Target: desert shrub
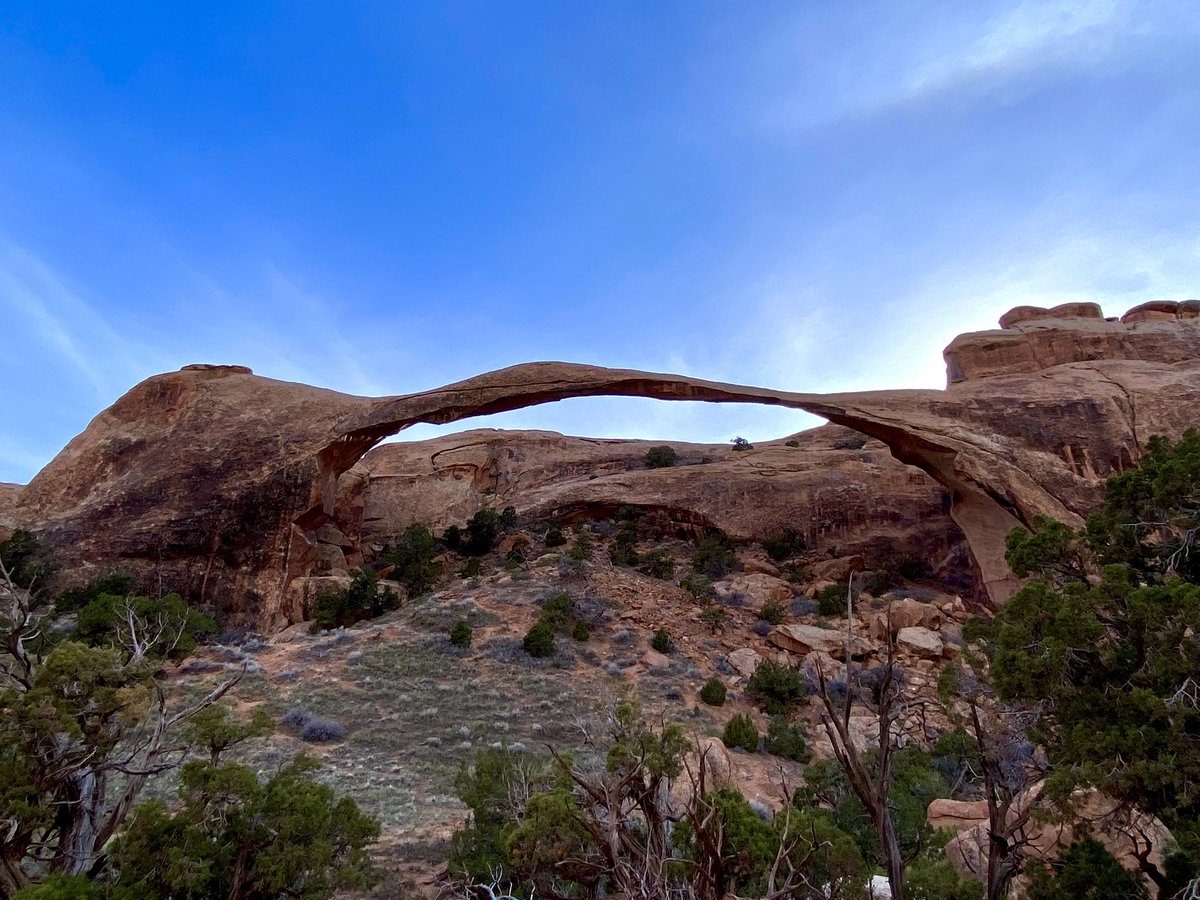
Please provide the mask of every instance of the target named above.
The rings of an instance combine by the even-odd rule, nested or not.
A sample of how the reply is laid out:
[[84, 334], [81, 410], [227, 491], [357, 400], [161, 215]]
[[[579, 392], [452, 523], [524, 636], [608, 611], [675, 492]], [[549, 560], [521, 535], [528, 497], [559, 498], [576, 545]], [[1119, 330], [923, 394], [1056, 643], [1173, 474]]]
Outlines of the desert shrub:
[[615, 564], [625, 566], [637, 566], [641, 560], [637, 551], [638, 535], [636, 523], [628, 519], [620, 528], [609, 550], [609, 558]]
[[736, 451], [744, 451], [753, 449], [752, 443], [748, 440], [740, 436], [737, 436], [731, 439], [732, 448]]
[[442, 542], [448, 549], [456, 551], [461, 547], [462, 537], [462, 529], [457, 525], [452, 524], [445, 529], [442, 538]]
[[492, 550], [498, 540], [501, 533], [500, 515], [493, 510], [486, 508], [482, 508], [476, 512], [468, 522], [463, 532], [461, 548], [464, 553], [471, 556], [481, 556]]
[[812, 755], [802, 725], [790, 723], [786, 715], [776, 715], [771, 717], [764, 743], [764, 749], [769, 753], [799, 763], [806, 764], [811, 761]]
[[553, 548], [565, 545], [567, 541], [560, 525], [554, 523], [547, 528], [543, 541], [545, 548]]
[[314, 713], [300, 706], [294, 706], [287, 711], [281, 718], [280, 723], [282, 727], [293, 730], [298, 731], [316, 717]]
[[785, 442], [785, 446], [795, 448], [800, 446], [800, 442], [795, 439], [790, 439]]
[[729, 617], [729, 612], [724, 608], [716, 605], [712, 605], [703, 609], [700, 613], [699, 618], [701, 622], [709, 627], [714, 634], [726, 623]]
[[710, 579], [719, 579], [740, 567], [735, 549], [727, 536], [723, 534], [715, 534], [698, 542], [692, 562], [693, 571], [703, 575]]
[[575, 540], [567, 552], [568, 557], [577, 562], [581, 562], [591, 559], [593, 554], [593, 543], [588, 529], [584, 526], [580, 526], [577, 531]]
[[757, 613], [760, 619], [772, 625], [779, 625], [783, 620], [787, 611], [786, 605], [777, 601], [766, 601]]
[[802, 617], [816, 613], [819, 608], [816, 601], [805, 597], [796, 597], [789, 605], [789, 609], [794, 615]]
[[378, 574], [368, 570], [356, 570], [352, 575], [351, 585], [343, 591], [326, 590], [320, 593], [314, 602], [311, 610], [313, 619], [310, 629], [313, 633], [339, 627], [348, 627], [362, 621], [377, 617], [400, 606], [400, 598], [389, 588], [380, 592]]
[[700, 697], [703, 702], [709, 705], [716, 706], [720, 706], [725, 703], [727, 695], [727, 689], [724, 683], [720, 679], [713, 677], [708, 680], [703, 686], [700, 691]]
[[344, 740], [345, 734], [345, 728], [342, 724], [332, 720], [314, 716], [307, 721], [300, 730], [300, 739], [310, 743], [326, 743]]
[[559, 592], [547, 598], [542, 602], [542, 606], [539, 616], [539, 621], [543, 623], [555, 633], [565, 633], [570, 632], [573, 619], [574, 603], [570, 595], [565, 592]]
[[678, 456], [676, 452], [672, 447], [665, 445], [661, 445], [650, 448], [646, 453], [645, 462], [647, 468], [662, 468], [674, 466], [678, 460]]
[[700, 573], [693, 571], [686, 574], [680, 581], [680, 587], [689, 593], [698, 601], [705, 603], [712, 601], [716, 594], [711, 579]]
[[861, 450], [869, 440], [867, 436], [859, 434], [851, 436], [837, 439], [832, 442], [833, 449], [850, 450]]
[[[85, 587], [70, 589], [62, 592], [55, 601], [55, 609], [60, 612], [69, 612], [81, 609], [102, 595], [125, 597], [132, 595], [136, 589], [136, 579], [131, 574], [120, 572], [113, 572], [93, 578]], [[0, 554], [0, 560], [9, 565], [7, 557]]]
[[161, 623], [164, 627], [164, 640], [149, 651], [149, 655], [179, 660], [187, 656], [198, 644], [215, 638], [220, 629], [216, 620], [188, 606], [178, 594], [171, 593], [157, 599], [146, 597], [124, 597], [102, 594], [89, 602], [80, 610], [72, 638], [91, 646], [98, 647], [119, 644], [128, 610], [144, 622]]
[[449, 633], [449, 639], [451, 644], [457, 647], [465, 648], [469, 648], [472, 642], [473, 636], [473, 630], [469, 623], [464, 619], [460, 619], [451, 629]]
[[794, 528], [785, 528], [769, 536], [762, 541], [762, 546], [772, 560], [780, 562], [795, 556], [806, 549], [806, 542], [801, 532]]
[[674, 562], [663, 549], [656, 549], [641, 555], [638, 568], [641, 573], [653, 578], [664, 580], [670, 580], [674, 574]]
[[729, 748], [740, 748], [752, 753], [757, 751], [759, 742], [759, 733], [752, 720], [744, 714], [737, 714], [730, 719], [723, 730], [722, 741]]
[[539, 620], [527, 632], [522, 642], [522, 646], [527, 654], [536, 658], [545, 658], [553, 655], [555, 649], [554, 632], [544, 621]]
[[526, 560], [523, 550], [518, 547], [514, 547], [506, 554], [505, 571], [514, 571], [519, 569], [525, 564]]
[[668, 653], [672, 648], [672, 643], [668, 632], [664, 629], [660, 628], [654, 634], [650, 642], [652, 648], [661, 653]]
[[517, 512], [514, 507], [510, 505], [503, 508], [499, 515], [499, 525], [502, 531], [506, 532], [512, 530], [516, 527], [518, 520]]
[[433, 535], [427, 527], [417, 522], [409, 525], [392, 546], [386, 548], [380, 555], [380, 560], [393, 566], [392, 578], [406, 586], [410, 596], [414, 597], [427, 592], [436, 584], [441, 574], [441, 566], [434, 561], [438, 552], [437, 543]]
[[764, 658], [758, 665], [747, 683], [747, 695], [756, 698], [770, 715], [785, 714], [805, 698], [807, 691], [804, 676], [800, 671]]
[[574, 640], [581, 642], [586, 642], [590, 637], [590, 630], [586, 622], [581, 619], [577, 619], [572, 627], [571, 634]]
[[753, 633], [761, 637], [767, 637], [771, 632], [773, 627], [770, 622], [760, 619], [751, 626]]
[[863, 589], [868, 593], [875, 597], [879, 597], [896, 586], [896, 577], [892, 572], [885, 570], [871, 573], [865, 580], [863, 584]]
[[15, 529], [9, 538], [0, 543], [0, 558], [14, 583], [23, 588], [38, 587], [56, 571], [56, 567], [50, 560], [47, 552], [36, 537], [30, 532], [24, 529]]
[[1042, 866], [1029, 866], [1031, 876], [1028, 894], [1030, 900], [1075, 900], [1080, 897], [1089, 900], [1134, 900], [1147, 896], [1137, 872], [1125, 869], [1102, 844], [1090, 837], [1084, 837], [1071, 845], [1053, 866], [1054, 877]]
[[[950, 862], [944, 858], [921, 856], [914, 860], [905, 872], [905, 897], [909, 900], [983, 900], [985, 892], [983, 884], [975, 879], [961, 880]], [[1090, 896], [1071, 894], [1072, 898]], [[1123, 898], [1129, 895], [1119, 894]]]
[[846, 611], [846, 604], [849, 587], [846, 582], [839, 582], [836, 584], [828, 586], [820, 591], [817, 598], [818, 611], [821, 615], [830, 616], [837, 616], [844, 615]]

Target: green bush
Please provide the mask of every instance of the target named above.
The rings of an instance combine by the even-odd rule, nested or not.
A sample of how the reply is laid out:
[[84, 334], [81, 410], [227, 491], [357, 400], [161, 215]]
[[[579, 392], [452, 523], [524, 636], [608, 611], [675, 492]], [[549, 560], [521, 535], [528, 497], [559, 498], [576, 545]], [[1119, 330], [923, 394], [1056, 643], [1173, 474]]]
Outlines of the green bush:
[[759, 741], [759, 732], [749, 717], [743, 714], [737, 714], [730, 719], [724, 729], [722, 736], [723, 743], [730, 748], [740, 747], [748, 752], [757, 752]]
[[773, 625], [779, 625], [784, 619], [788, 608], [782, 603], [775, 601], [767, 601], [760, 609], [758, 613], [759, 618]]
[[319, 594], [312, 606], [312, 624], [310, 629], [313, 633], [338, 627], [348, 627], [362, 621], [377, 617], [400, 606], [400, 600], [396, 593], [388, 588], [380, 592], [378, 574], [368, 570], [356, 570], [352, 575], [352, 584], [344, 591], [324, 591]]
[[728, 537], [723, 534], [718, 534], [706, 538], [699, 542], [692, 560], [692, 569], [710, 579], [718, 579], [738, 569], [740, 565], [734, 548]]
[[565, 545], [567, 541], [565, 536], [560, 526], [556, 524], [549, 526], [546, 532], [543, 540], [545, 548], [553, 548]]
[[31, 532], [23, 529], [16, 529], [8, 539], [0, 543], [0, 559], [8, 571], [14, 583], [23, 588], [40, 587], [58, 568], [50, 561], [47, 553], [38, 540]]
[[405, 585], [412, 598], [430, 591], [441, 576], [441, 565], [434, 560], [438, 553], [437, 542], [427, 526], [414, 522], [398, 537], [394, 546], [387, 547], [380, 555], [381, 561], [393, 566], [392, 579]]
[[451, 644], [457, 647], [465, 648], [469, 648], [472, 642], [473, 636], [473, 630], [469, 623], [464, 619], [460, 619], [452, 628], [449, 633], [449, 639]]
[[462, 572], [463, 578], [476, 578], [480, 576], [481, 572], [481, 561], [476, 556], [468, 559]]
[[589, 640], [590, 636], [590, 630], [586, 622], [582, 620], [576, 620], [571, 633], [574, 640], [581, 642], [585, 642]]
[[647, 452], [645, 459], [646, 467], [651, 469], [660, 468], [671, 467], [675, 465], [678, 459], [678, 455], [672, 447], [665, 445], [661, 445], [650, 448]]
[[863, 585], [863, 589], [868, 593], [875, 597], [879, 597], [893, 588], [897, 586], [897, 580], [893, 573], [887, 570], [875, 572], [868, 576]]
[[[975, 879], [961, 880], [948, 859], [922, 856], [914, 860], [905, 872], [905, 897], [909, 900], [983, 900], [985, 892], [983, 884]], [[1089, 894], [1070, 894], [1072, 898], [1095, 897]], [[1130, 896], [1121, 893], [1121, 897]]]
[[158, 599], [143, 597], [119, 597], [103, 593], [80, 610], [72, 638], [95, 647], [119, 644], [127, 608], [144, 622], [165, 624], [165, 642], [149, 650], [151, 655], [179, 660], [187, 656], [199, 643], [214, 638], [219, 630], [217, 621], [188, 606], [178, 594], [170, 594]]
[[[55, 609], [60, 612], [69, 612], [81, 609], [103, 595], [122, 597], [131, 596], [136, 591], [136, 579], [128, 573], [115, 572], [95, 577], [85, 587], [69, 589], [61, 593], [55, 601]], [[4, 560], [7, 566], [7, 558], [0, 556]]]
[[737, 436], [730, 440], [735, 451], [745, 451], [753, 449], [752, 443], [748, 440], [740, 436]]
[[819, 614], [827, 616], [843, 616], [846, 611], [847, 596], [849, 588], [848, 583], [843, 582], [828, 586], [819, 592], [817, 599]]
[[807, 692], [804, 676], [799, 670], [780, 664], [768, 659], [762, 659], [747, 683], [747, 695], [758, 700], [768, 714], [774, 715], [785, 714], [800, 703], [805, 697]]
[[610, 548], [609, 553], [610, 560], [617, 565], [633, 567], [638, 565], [641, 559], [637, 551], [638, 539], [637, 527], [635, 521], [626, 521], [618, 531]]
[[794, 528], [786, 528], [769, 536], [762, 541], [762, 545], [770, 558], [778, 563], [802, 553], [806, 548], [806, 542], [801, 532]]
[[660, 628], [655, 633], [652, 638], [650, 643], [652, 648], [661, 653], [668, 653], [672, 648], [671, 638], [665, 629]]
[[1042, 866], [1030, 866], [1031, 875], [1028, 893], [1029, 900], [1075, 900], [1080, 897], [1089, 900], [1134, 900], [1147, 896], [1137, 872], [1125, 869], [1102, 844], [1089, 836], [1074, 842], [1053, 866], [1054, 877]]
[[670, 580], [674, 574], [674, 562], [663, 549], [656, 549], [642, 554], [638, 568], [641, 573], [653, 578], [664, 580]]
[[580, 526], [577, 531], [576, 538], [574, 542], [567, 552], [568, 557], [577, 562], [581, 562], [592, 559], [593, 553], [593, 545], [590, 533], [585, 526]]
[[568, 633], [571, 629], [573, 618], [574, 602], [569, 594], [565, 592], [560, 592], [544, 599], [538, 619], [555, 633]]
[[795, 448], [800, 446], [800, 442], [795, 439], [790, 439], [785, 442], [785, 446]]
[[538, 658], [544, 658], [553, 655], [555, 648], [554, 631], [540, 620], [532, 626], [523, 639], [523, 649], [531, 656]]
[[699, 618], [701, 622], [709, 627], [713, 634], [716, 634], [719, 629], [723, 627], [729, 618], [729, 613], [725, 608], [715, 605], [709, 605], [700, 612]]
[[764, 743], [765, 750], [769, 753], [804, 765], [811, 761], [812, 755], [802, 725], [790, 723], [786, 715], [776, 715], [771, 717]]
[[709, 705], [716, 706], [720, 706], [725, 703], [727, 695], [727, 689], [724, 683], [720, 679], [713, 677], [708, 680], [703, 686], [700, 691], [700, 697], [703, 702]]

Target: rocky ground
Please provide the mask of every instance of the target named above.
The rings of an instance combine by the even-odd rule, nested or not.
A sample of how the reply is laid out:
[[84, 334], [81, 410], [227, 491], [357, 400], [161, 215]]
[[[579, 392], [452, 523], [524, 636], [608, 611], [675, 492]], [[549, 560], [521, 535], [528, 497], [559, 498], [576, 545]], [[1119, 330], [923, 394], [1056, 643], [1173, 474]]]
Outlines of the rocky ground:
[[[480, 578], [451, 577], [437, 590], [382, 618], [350, 629], [312, 634], [301, 624], [265, 640], [250, 634], [233, 643], [207, 648], [172, 674], [178, 690], [197, 691], [245, 665], [248, 672], [236, 691], [243, 707], [263, 707], [279, 722], [298, 709], [331, 721], [345, 730], [341, 740], [308, 743], [286, 725], [245, 755], [263, 773], [303, 750], [322, 758], [321, 779], [353, 797], [384, 824], [378, 854], [389, 868], [406, 872], [415, 885], [428, 882], [446, 858], [448, 837], [464, 822], [466, 811], [455, 795], [454, 776], [481, 747], [505, 745], [542, 753], [548, 745], [586, 756], [604, 729], [606, 711], [625, 691], [633, 691], [650, 714], [678, 723], [713, 749], [746, 797], [777, 809], [802, 778], [802, 766], [764, 753], [728, 752], [719, 741], [724, 724], [734, 713], [749, 713], [765, 734], [767, 718], [742, 695], [748, 677], [762, 657], [800, 666], [813, 678], [817, 659], [831, 679], [844, 678], [845, 622], [820, 617], [810, 596], [863, 562], [859, 559], [818, 560], [806, 569], [807, 579], [787, 581], [760, 550], [742, 552], [742, 570], [716, 582], [717, 603], [728, 612], [727, 622], [715, 631], [699, 619], [703, 607], [675, 582], [652, 578], [608, 561], [604, 523], [593, 525], [593, 559], [577, 563], [552, 550], [514, 570], [505, 570], [500, 552], [485, 560]], [[957, 651], [959, 623], [968, 615], [962, 600], [931, 587], [910, 586], [884, 598], [859, 597], [851, 653], [868, 667], [879, 660], [889, 604], [906, 674], [906, 691], [930, 701], [924, 716], [915, 715], [904, 723], [908, 739], [927, 742], [948, 726], [935, 704], [936, 670]], [[524, 652], [521, 642], [547, 596], [565, 590], [575, 599], [576, 615], [591, 625], [587, 642], [558, 637], [554, 656], [538, 660]], [[817, 757], [831, 752], [819, 726], [819, 702], [811, 696], [795, 717], [805, 723]], [[730, 699], [720, 708], [701, 703], [698, 690], [713, 675], [726, 682]], [[675, 560], [677, 576], [685, 573], [693, 547], [685, 541], [658, 542]], [[451, 645], [447, 632], [461, 618], [473, 625], [473, 642], [465, 651]], [[757, 613], [768, 600], [787, 609], [778, 627], [764, 622]], [[649, 648], [652, 635], [663, 627], [674, 644], [665, 655]], [[855, 719], [858, 739], [869, 741], [873, 719]]]

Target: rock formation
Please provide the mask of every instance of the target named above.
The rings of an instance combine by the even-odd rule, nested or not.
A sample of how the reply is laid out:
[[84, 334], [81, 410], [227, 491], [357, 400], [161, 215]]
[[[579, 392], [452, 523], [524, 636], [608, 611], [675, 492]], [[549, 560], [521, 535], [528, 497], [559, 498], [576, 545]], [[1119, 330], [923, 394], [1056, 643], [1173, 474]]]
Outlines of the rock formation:
[[[828, 395], [793, 393], [678, 376], [551, 362], [518, 365], [437, 389], [400, 397], [362, 398], [255, 376], [243, 367], [194, 366], [146, 380], [101, 414], [23, 489], [3, 517], [6, 523], [36, 528], [68, 565], [131, 568], [148, 579], [158, 573], [197, 602], [218, 602], [231, 617], [273, 628], [286, 622], [279, 605], [293, 577], [311, 574], [326, 545], [317, 532], [326, 524], [343, 536], [355, 533], [345, 518], [355, 492], [341, 480], [364, 477], [349, 470], [378, 442], [417, 422], [443, 423], [572, 397], [610, 395], [777, 405], [804, 409], [884, 442], [898, 460], [927, 472], [950, 493], [952, 516], [965, 535], [991, 602], [1002, 602], [1017, 586], [1003, 559], [1003, 537], [1011, 527], [1045, 514], [1076, 525], [1099, 501], [1104, 477], [1137, 463], [1146, 440], [1155, 433], [1177, 434], [1195, 423], [1200, 403], [1200, 323], [1195, 302], [1145, 304], [1118, 321], [1105, 320], [1088, 303], [1042, 311], [1021, 308], [1005, 316], [1003, 329], [957, 338], [946, 351], [950, 384], [946, 390], [883, 391]], [[352, 542], [338, 549], [352, 565], [359, 555]]]

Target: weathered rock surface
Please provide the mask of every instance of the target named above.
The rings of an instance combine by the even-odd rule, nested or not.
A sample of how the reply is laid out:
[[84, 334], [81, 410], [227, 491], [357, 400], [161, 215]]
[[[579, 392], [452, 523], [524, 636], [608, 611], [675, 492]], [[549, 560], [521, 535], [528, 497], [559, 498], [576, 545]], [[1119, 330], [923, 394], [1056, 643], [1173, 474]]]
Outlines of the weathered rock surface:
[[[771, 631], [768, 638], [774, 645], [791, 653], [802, 655], [814, 652], [828, 655], [835, 659], [844, 659], [846, 654], [847, 639], [846, 632], [801, 624], [786, 624], [778, 626]], [[870, 642], [855, 633], [850, 648], [850, 653], [855, 659], [869, 654], [875, 649]]]
[[[388, 398], [361, 398], [255, 376], [243, 367], [201, 366], [153, 377], [134, 388], [98, 417], [19, 493], [6, 518], [40, 532], [77, 576], [118, 565], [150, 578], [160, 572], [195, 602], [219, 605], [229, 617], [273, 629], [288, 622], [281, 603], [292, 579], [312, 575], [319, 554], [316, 530], [329, 522], [355, 541], [362, 522], [350, 483], [370, 476], [354, 464], [379, 441], [417, 422], [441, 423], [577, 396], [619, 395], [721, 402], [746, 402], [802, 408], [884, 442], [898, 460], [924, 470], [950, 492], [952, 517], [964, 532], [992, 603], [1002, 602], [1017, 585], [1003, 560], [1005, 533], [1044, 514], [1075, 525], [1099, 503], [1104, 478], [1137, 463], [1147, 439], [1156, 432], [1177, 435], [1194, 423], [1200, 403], [1200, 320], [1191, 304], [1144, 306], [1119, 323], [1062, 310], [1047, 318], [1006, 319], [1009, 328], [960, 338], [946, 350], [951, 386], [946, 390], [881, 391], [830, 395], [804, 394], [712, 382], [686, 377], [558, 363], [533, 363], [500, 370], [427, 392]], [[361, 550], [342, 551], [347, 565], [356, 565]]]
[[929, 659], [936, 659], [942, 657], [944, 647], [942, 639], [938, 632], [919, 626], [900, 628], [896, 636], [896, 645], [899, 652]]

